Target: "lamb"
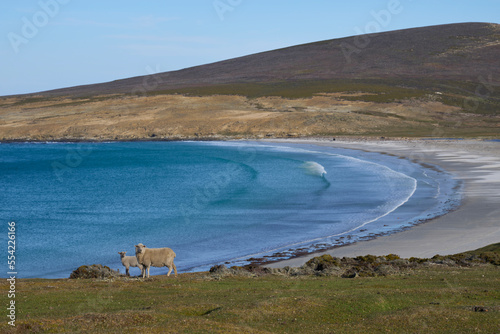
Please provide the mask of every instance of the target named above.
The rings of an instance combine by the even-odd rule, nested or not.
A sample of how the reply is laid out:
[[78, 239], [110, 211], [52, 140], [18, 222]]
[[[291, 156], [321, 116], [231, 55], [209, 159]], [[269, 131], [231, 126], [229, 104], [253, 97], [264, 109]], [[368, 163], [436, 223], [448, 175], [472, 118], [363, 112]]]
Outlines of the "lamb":
[[143, 267], [142, 265], [138, 263], [137, 258], [134, 256], [125, 256], [126, 252], [118, 252], [119, 255], [120, 253], [122, 265], [123, 264], [125, 266], [126, 270], [126, 275], [129, 276], [130, 276], [129, 271], [129, 267], [137, 267], [141, 269], [141, 273], [142, 273]]
[[144, 279], [147, 271], [147, 276], [149, 279], [149, 270], [151, 266], [156, 267], [160, 267], [167, 266], [169, 269], [167, 276], [171, 276], [170, 275], [173, 268], [176, 277], [178, 272], [174, 263], [174, 259], [176, 256], [175, 252], [169, 248], [148, 248], [140, 242], [139, 244], [135, 246], [136, 257], [139, 264], [143, 265], [142, 273]]

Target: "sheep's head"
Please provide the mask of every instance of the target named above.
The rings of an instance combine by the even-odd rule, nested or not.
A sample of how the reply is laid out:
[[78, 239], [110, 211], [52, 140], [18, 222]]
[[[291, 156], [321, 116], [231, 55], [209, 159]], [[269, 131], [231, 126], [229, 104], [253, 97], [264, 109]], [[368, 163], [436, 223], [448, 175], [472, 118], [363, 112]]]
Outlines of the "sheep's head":
[[126, 253], [127, 252], [119, 252], [117, 253], [121, 255], [121, 257], [124, 257]]
[[142, 251], [147, 247], [141, 243], [137, 244], [139, 245], [135, 245], [135, 248], [136, 254], [144, 252]]

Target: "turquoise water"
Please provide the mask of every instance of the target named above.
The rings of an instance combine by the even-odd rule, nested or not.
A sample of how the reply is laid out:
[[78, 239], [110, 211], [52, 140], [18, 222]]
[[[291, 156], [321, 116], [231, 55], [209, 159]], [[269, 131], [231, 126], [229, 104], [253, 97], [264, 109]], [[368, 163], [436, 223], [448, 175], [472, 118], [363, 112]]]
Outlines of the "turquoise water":
[[[459, 182], [445, 172], [386, 155], [306, 145], [287, 145], [246, 142], [123, 142], [119, 143], [21, 143], [0, 144], [0, 222], [5, 225], [2, 241], [7, 246], [7, 222], [16, 221], [16, 252], [18, 277], [34, 277], [53, 278], [66, 277], [80, 265], [98, 263], [123, 271], [118, 252], [125, 251], [134, 256], [134, 245], [140, 242], [149, 247], [170, 247], [177, 253], [176, 264], [180, 271], [204, 270], [217, 263], [240, 264], [250, 257], [260, 257], [280, 251], [292, 252], [298, 248], [317, 249], [364, 239], [398, 230], [447, 212], [460, 202]], [[164, 274], [168, 270], [154, 268], [151, 274]], [[132, 274], [139, 274], [138, 268], [131, 268]]]

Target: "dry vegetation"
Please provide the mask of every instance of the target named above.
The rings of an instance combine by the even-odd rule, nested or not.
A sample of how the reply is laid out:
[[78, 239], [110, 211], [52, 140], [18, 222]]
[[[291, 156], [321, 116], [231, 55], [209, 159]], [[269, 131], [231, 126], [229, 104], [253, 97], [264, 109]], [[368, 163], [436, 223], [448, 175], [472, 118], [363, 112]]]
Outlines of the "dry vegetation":
[[462, 136], [498, 137], [500, 133], [500, 117], [496, 115], [486, 115], [465, 113], [458, 107], [444, 104], [438, 100], [439, 95], [386, 102], [363, 101], [369, 94], [362, 92], [320, 93], [304, 98], [287, 98], [276, 96], [250, 98], [238, 95], [220, 95], [192, 96], [176, 94], [168, 95], [134, 96], [125, 95], [101, 96], [94, 98], [5, 98], [0, 101], [0, 140], [113, 140], [202, 138], [206, 139], [279, 137], [354, 135], [405, 137]]

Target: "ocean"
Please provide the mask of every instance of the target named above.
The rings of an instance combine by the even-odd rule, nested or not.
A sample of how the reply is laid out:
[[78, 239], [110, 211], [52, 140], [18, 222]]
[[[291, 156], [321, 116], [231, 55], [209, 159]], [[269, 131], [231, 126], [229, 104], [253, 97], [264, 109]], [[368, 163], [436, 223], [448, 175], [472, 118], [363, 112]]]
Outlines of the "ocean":
[[[118, 252], [125, 251], [134, 256], [134, 245], [140, 243], [152, 248], [170, 246], [177, 254], [175, 262], [180, 272], [206, 270], [215, 264], [242, 265], [250, 258], [274, 259], [279, 252], [283, 257], [292, 256], [296, 251], [307, 252], [367, 239], [401, 230], [443, 214], [458, 206], [461, 198], [460, 181], [436, 166], [424, 166], [391, 155], [302, 144], [280, 144], [236, 141], [232, 142], [121, 142], [97, 143], [0, 143], [0, 216], [2, 255], [7, 259], [8, 222], [16, 222], [16, 269], [20, 278], [64, 278], [82, 264], [102, 264], [124, 272]], [[166, 274], [167, 268], [153, 268], [150, 274]], [[139, 269], [131, 268], [131, 275], [139, 275]], [[0, 276], [5, 277], [8, 270], [6, 265]]]

